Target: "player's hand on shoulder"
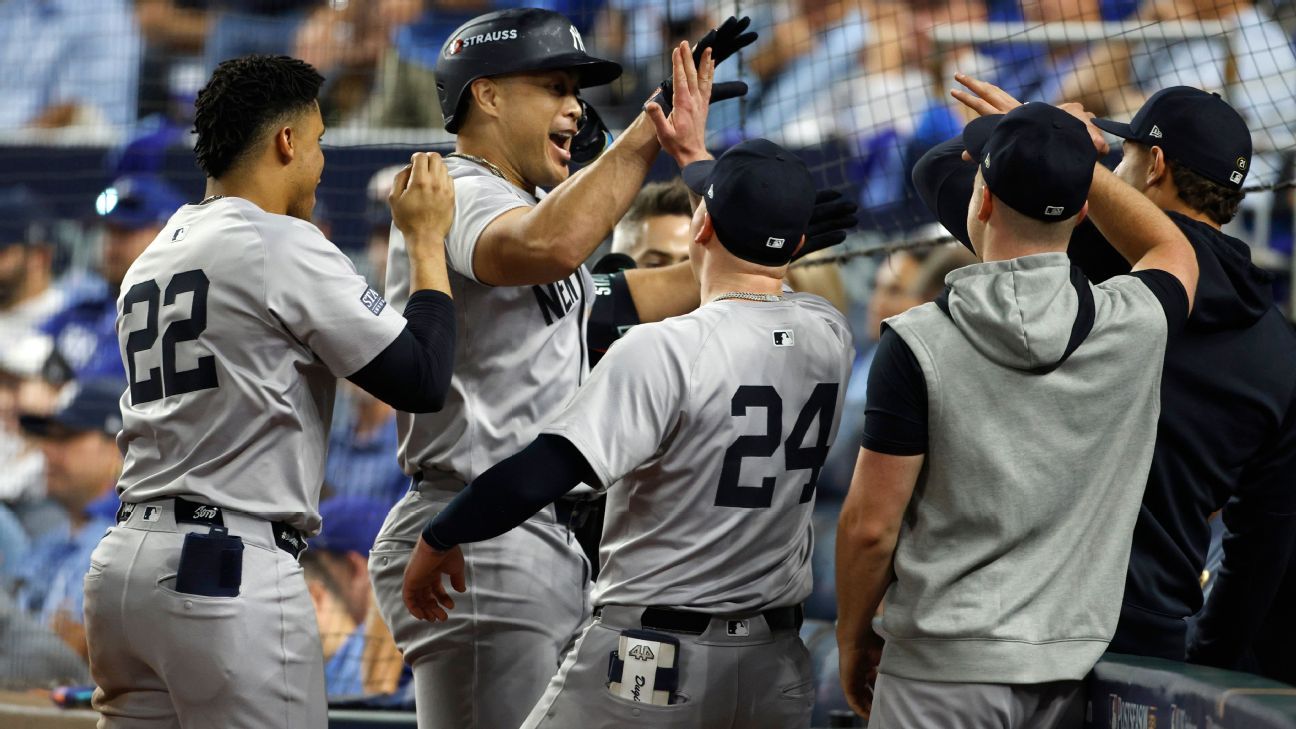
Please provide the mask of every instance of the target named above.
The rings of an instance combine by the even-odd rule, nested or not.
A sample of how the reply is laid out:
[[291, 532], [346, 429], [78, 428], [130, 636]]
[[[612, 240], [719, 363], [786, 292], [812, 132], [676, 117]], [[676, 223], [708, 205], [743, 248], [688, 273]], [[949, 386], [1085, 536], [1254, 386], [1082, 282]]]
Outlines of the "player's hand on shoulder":
[[454, 186], [444, 162], [439, 154], [419, 152], [412, 155], [410, 163], [397, 173], [388, 199], [395, 225], [408, 239], [425, 237], [443, 241], [453, 221], [455, 204]]
[[453, 610], [455, 603], [446, 590], [442, 576], [448, 576], [454, 589], [461, 593], [466, 591], [464, 558], [460, 547], [456, 546], [442, 552], [435, 549], [419, 538], [413, 550], [405, 571], [403, 585], [403, 600], [411, 615], [419, 619], [434, 622], [448, 620], [448, 610]]

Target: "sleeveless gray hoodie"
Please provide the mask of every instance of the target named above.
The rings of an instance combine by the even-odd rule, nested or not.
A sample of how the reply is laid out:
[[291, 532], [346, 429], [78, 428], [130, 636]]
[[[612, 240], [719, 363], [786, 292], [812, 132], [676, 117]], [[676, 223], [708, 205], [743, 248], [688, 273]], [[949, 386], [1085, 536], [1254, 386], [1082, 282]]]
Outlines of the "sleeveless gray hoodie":
[[1119, 276], [1093, 287], [1061, 252], [968, 266], [949, 274], [942, 299], [886, 320], [912, 350], [923, 371], [928, 394], [929, 445], [925, 464], [902, 524], [894, 561], [896, 579], [885, 596], [883, 673], [935, 681], [1019, 684], [1083, 678], [1107, 647], [1117, 623], [1134, 526], [1151, 461], [1160, 405], [1159, 388], [1168, 327], [1164, 310], [1150, 289], [1135, 276]]

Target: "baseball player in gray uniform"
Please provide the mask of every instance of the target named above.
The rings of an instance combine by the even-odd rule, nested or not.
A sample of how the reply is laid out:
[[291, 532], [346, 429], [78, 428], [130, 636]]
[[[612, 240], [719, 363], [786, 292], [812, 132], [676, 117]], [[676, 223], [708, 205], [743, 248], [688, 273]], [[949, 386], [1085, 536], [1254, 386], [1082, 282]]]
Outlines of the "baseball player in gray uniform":
[[124, 424], [117, 440], [126, 458], [118, 486], [122, 503], [117, 522], [96, 548], [85, 582], [86, 624], [99, 727], [321, 728], [327, 724], [322, 655], [314, 611], [296, 557], [321, 526], [318, 505], [336, 380], [344, 376], [398, 408], [433, 411], [443, 403], [453, 361], [454, 315], [446, 280], [443, 240], [453, 213], [453, 187], [439, 157], [419, 153], [397, 177], [390, 200], [396, 225], [406, 234], [413, 293], [402, 316], [378, 295], [309, 220], [322, 167], [322, 120], [315, 98], [322, 79], [308, 64], [286, 57], [253, 56], [222, 63], [196, 100], [196, 155], [208, 178], [208, 199], [181, 207], [125, 275], [116, 327], [130, 383], [120, 402]]
[[[381, 612], [415, 677], [419, 727], [423, 729], [500, 729], [520, 726], [588, 617], [588, 562], [555, 508], [541, 509], [515, 531], [464, 550], [474, 587], [450, 622], [436, 626], [414, 619], [402, 601], [402, 578], [422, 527], [474, 478], [533, 439], [572, 397], [589, 370], [585, 329], [594, 298], [593, 283], [583, 262], [612, 229], [634, 197], [660, 149], [652, 123], [642, 114], [602, 155], [569, 179], [574, 137], [588, 113], [577, 95], [579, 88], [606, 83], [619, 76], [620, 66], [587, 55], [580, 34], [565, 17], [545, 10], [523, 9], [490, 13], [468, 22], [449, 37], [438, 63], [439, 94], [448, 130], [457, 134], [456, 150], [447, 163], [456, 188], [456, 213], [445, 246], [458, 319], [458, 356], [446, 408], [434, 415], [399, 414], [400, 462], [414, 483], [410, 493], [392, 509], [370, 555], [370, 573]], [[672, 94], [674, 122], [695, 132], [676, 160], [704, 156], [703, 131], [715, 59], [749, 41], [735, 19], [718, 31], [696, 66], [686, 47], [675, 50], [676, 82]], [[697, 289], [687, 265], [643, 272], [630, 288], [639, 317], [650, 322], [697, 306]], [[404, 300], [408, 284], [402, 235], [392, 235], [387, 293], [395, 306]]]
[[718, 160], [694, 163], [683, 171], [690, 188], [704, 198], [692, 222], [691, 260], [705, 303], [693, 313], [636, 327], [614, 345], [575, 396], [524, 450], [487, 470], [429, 522], [406, 576], [405, 598], [412, 615], [439, 621], [461, 609], [445, 590], [443, 575], [460, 591], [483, 577], [463, 565], [465, 550], [512, 528], [580, 482], [610, 487], [601, 555], [602, 569], [593, 596], [596, 614], [524, 723], [525, 727], [808, 727], [814, 692], [809, 655], [799, 639], [800, 603], [811, 592], [810, 520], [819, 470], [833, 439], [854, 350], [846, 320], [827, 300], [781, 290], [785, 267], [804, 238], [815, 195], [809, 173], [802, 161], [767, 140], [752, 140], [733, 147]]

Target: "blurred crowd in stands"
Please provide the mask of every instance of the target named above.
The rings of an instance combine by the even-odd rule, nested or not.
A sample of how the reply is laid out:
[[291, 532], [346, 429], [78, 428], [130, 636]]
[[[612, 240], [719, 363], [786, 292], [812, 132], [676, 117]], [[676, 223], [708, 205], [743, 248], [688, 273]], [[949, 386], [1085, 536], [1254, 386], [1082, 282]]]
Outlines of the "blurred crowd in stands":
[[[293, 54], [314, 64], [327, 78], [321, 100], [331, 127], [439, 129], [433, 69], [442, 44], [456, 27], [478, 13], [528, 2], [569, 14], [584, 34], [591, 53], [620, 60], [627, 71], [616, 83], [588, 95], [614, 129], [627, 122], [667, 72], [663, 47], [699, 34], [736, 10], [751, 16], [762, 37], [737, 64], [724, 65], [721, 80], [741, 77], [752, 86], [746, 101], [716, 107], [709, 122], [714, 145], [722, 147], [747, 136], [763, 136], [793, 148], [839, 142], [854, 160], [847, 176], [861, 188], [861, 201], [877, 220], [907, 220], [916, 204], [905, 174], [922, 151], [950, 135], [967, 120], [946, 93], [955, 69], [989, 80], [1020, 99], [1049, 101], [1078, 100], [1100, 116], [1127, 117], [1156, 89], [1181, 83], [1219, 92], [1248, 119], [1258, 150], [1289, 150], [1296, 141], [1296, 54], [1293, 50], [1296, 5], [1288, 0], [642, 0], [134, 0], [10, 0], [0, 6], [0, 57], [8, 71], [0, 80], [0, 131], [49, 127], [113, 127], [128, 135], [161, 130], [172, 141], [186, 136], [194, 95], [219, 60], [252, 52]], [[1220, 21], [1229, 29], [1213, 39], [1141, 40], [1138, 32], [1087, 42], [1049, 45], [1015, 40], [983, 44], [938, 42], [937, 31], [956, 23], [1012, 22], [1041, 25], [1095, 21], [1134, 21], [1139, 24]], [[1284, 173], [1281, 153], [1257, 154], [1249, 182], [1272, 183]]]

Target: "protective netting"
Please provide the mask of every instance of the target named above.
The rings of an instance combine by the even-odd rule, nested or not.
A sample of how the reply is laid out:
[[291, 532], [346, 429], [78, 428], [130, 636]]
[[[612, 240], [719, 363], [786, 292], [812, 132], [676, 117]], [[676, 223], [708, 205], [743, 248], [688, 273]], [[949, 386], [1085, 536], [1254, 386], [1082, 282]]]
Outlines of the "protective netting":
[[[879, 256], [901, 249], [927, 250], [950, 242], [918, 200], [908, 176], [922, 152], [959, 132], [969, 115], [949, 94], [955, 70], [990, 80], [1022, 100], [1079, 101], [1098, 115], [1126, 121], [1152, 92], [1183, 83], [1219, 93], [1247, 119], [1256, 149], [1241, 215], [1227, 230], [1250, 244], [1257, 262], [1285, 275], [1292, 268], [1293, 150], [1296, 145], [1296, 5], [1288, 0], [913, 0], [549, 0], [545, 6], [573, 17], [590, 53], [620, 61], [626, 72], [615, 84], [582, 92], [614, 130], [625, 126], [669, 70], [666, 50], [674, 41], [696, 38], [730, 14], [749, 14], [762, 39], [719, 69], [718, 80], [746, 79], [751, 93], [710, 110], [710, 140], [716, 151], [746, 137], [767, 137], [801, 153], [822, 185], [838, 188], [861, 204], [859, 230], [840, 248], [803, 266], [841, 263], [842, 301], [865, 336], [864, 309]], [[370, 274], [381, 275], [382, 255], [367, 255], [372, 236], [385, 236], [382, 183], [414, 149], [448, 150], [453, 138], [442, 131], [433, 68], [445, 38], [463, 21], [513, 0], [113, 0], [7, 0], [0, 9], [0, 193], [26, 187], [32, 200], [5, 222], [24, 239], [38, 237], [51, 253], [55, 277], [68, 292], [93, 281], [101, 265], [101, 217], [145, 178], [165, 180], [179, 200], [201, 198], [204, 180], [193, 162], [191, 129], [193, 97], [220, 59], [252, 52], [293, 54], [311, 62], [328, 78], [320, 100], [329, 128], [317, 221]], [[0, 524], [0, 574], [17, 600], [0, 600], [0, 632], [9, 624], [44, 640], [51, 660], [77, 669], [36, 673], [36, 663], [0, 643], [0, 685], [25, 686], [85, 678], [76, 665], [78, 632], [50, 618], [60, 610], [31, 591], [31, 583], [56, 577], [21, 567], [23, 550], [42, 548], [29, 503], [45, 490], [39, 473], [21, 470], [33, 451], [8, 437], [0, 446], [0, 502], [26, 534]], [[400, 691], [407, 681], [371, 606], [356, 604], [360, 563], [343, 552], [307, 563], [328, 657], [337, 656], [337, 697]], [[340, 403], [334, 444], [350, 459], [330, 470], [331, 492], [369, 498], [383, 511], [402, 489], [393, 459], [394, 429], [361, 393], [351, 392]], [[16, 238], [0, 240], [0, 289], [20, 287], [27, 274], [8, 258]], [[5, 428], [14, 433], [17, 396], [0, 402]], [[652, 177], [675, 175], [674, 164], [662, 158]], [[150, 205], [172, 198], [149, 187]]]

